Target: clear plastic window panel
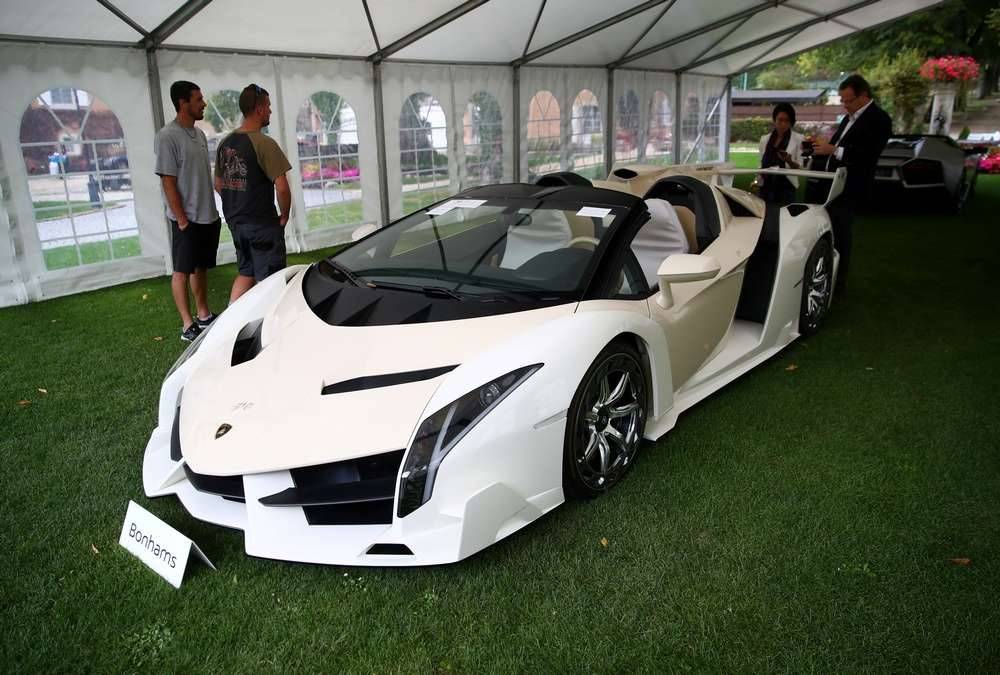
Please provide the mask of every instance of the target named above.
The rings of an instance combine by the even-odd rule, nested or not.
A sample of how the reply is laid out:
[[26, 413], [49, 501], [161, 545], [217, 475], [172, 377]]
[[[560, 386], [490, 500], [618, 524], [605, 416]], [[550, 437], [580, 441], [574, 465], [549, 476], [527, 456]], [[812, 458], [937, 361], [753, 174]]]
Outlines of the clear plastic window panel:
[[497, 183], [503, 180], [503, 155], [502, 116], [499, 104], [493, 96], [485, 92], [476, 92], [468, 102], [463, 120], [464, 130], [463, 138], [465, 162], [465, 187]]
[[356, 113], [344, 98], [333, 92], [321, 91], [315, 93], [303, 102], [296, 117], [296, 131], [302, 188], [308, 230], [342, 227], [351, 228], [362, 221], [362, 196], [360, 176], [358, 130]]
[[698, 96], [692, 93], [683, 100], [683, 116], [681, 122], [682, 162], [686, 163], [697, 161], [697, 149], [696, 144], [702, 119], [702, 110]]
[[634, 91], [630, 89], [618, 97], [616, 106], [615, 157], [616, 162], [638, 161], [642, 155], [641, 151], [642, 141], [640, 137], [640, 105], [639, 98]]
[[116, 115], [102, 100], [83, 90], [64, 87], [43, 92], [30, 103], [22, 116], [20, 131], [22, 157], [25, 163], [36, 226], [46, 268], [54, 270], [140, 255], [139, 237], [128, 157], [122, 127]]
[[673, 163], [673, 117], [669, 97], [662, 91], [656, 90], [651, 98], [645, 142], [644, 162], [666, 165]]
[[399, 122], [399, 133], [400, 161], [403, 204], [403, 213], [409, 213], [447, 197], [450, 188], [448, 160], [447, 124], [443, 109], [432, 95], [421, 91], [409, 96], [402, 106]]
[[539, 175], [561, 170], [561, 127], [560, 108], [555, 96], [547, 90], [540, 90], [529, 101], [528, 120], [526, 125], [527, 137], [527, 145], [526, 154], [528, 170], [528, 182], [532, 184]]
[[601, 113], [597, 97], [589, 90], [584, 89], [574, 99], [571, 115], [570, 160], [570, 169], [580, 175], [590, 179], [599, 179], [604, 177], [604, 140]]

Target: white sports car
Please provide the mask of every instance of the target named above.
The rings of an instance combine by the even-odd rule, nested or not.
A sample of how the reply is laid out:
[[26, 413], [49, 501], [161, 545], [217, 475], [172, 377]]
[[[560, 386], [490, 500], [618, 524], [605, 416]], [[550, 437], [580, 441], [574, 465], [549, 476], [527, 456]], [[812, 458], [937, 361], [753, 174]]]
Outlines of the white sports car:
[[[673, 427], [681, 412], [779, 351], [800, 335], [816, 332], [829, 306], [837, 264], [828, 215], [822, 205], [771, 207], [751, 194], [720, 184], [731, 174], [760, 172], [697, 167], [627, 166], [595, 185], [572, 174], [543, 177], [539, 183], [476, 187], [373, 232], [326, 260], [276, 273], [241, 298], [186, 350], [162, 383], [157, 426], [144, 452], [143, 483], [148, 497], [175, 494], [195, 518], [244, 531], [246, 552], [257, 557], [347, 565], [424, 565], [460, 561], [523, 527], [571, 497], [596, 497], [619, 482], [634, 462], [642, 439], [657, 439]], [[832, 178], [831, 199], [841, 191], [843, 170]], [[811, 172], [768, 171], [815, 177]]]

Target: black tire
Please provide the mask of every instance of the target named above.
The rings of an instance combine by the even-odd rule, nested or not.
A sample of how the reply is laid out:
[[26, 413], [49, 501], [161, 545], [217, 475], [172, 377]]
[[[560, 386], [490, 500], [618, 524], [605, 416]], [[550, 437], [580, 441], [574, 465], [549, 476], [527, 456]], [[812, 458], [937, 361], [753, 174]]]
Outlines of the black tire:
[[618, 483], [633, 464], [643, 437], [649, 395], [643, 359], [629, 343], [616, 341], [604, 349], [586, 372], [572, 400], [568, 413], [564, 446], [563, 485], [566, 498], [592, 498], [602, 494]]
[[800, 307], [799, 332], [802, 336], [808, 337], [818, 332], [829, 309], [833, 288], [833, 252], [829, 238], [823, 237], [815, 245], [806, 262], [802, 282], [802, 297]]
[[960, 213], [964, 207], [970, 194], [970, 187], [967, 183], [967, 178], [963, 175], [961, 180], [956, 189], [956, 193], [952, 199], [951, 208], [952, 212], [956, 213]]

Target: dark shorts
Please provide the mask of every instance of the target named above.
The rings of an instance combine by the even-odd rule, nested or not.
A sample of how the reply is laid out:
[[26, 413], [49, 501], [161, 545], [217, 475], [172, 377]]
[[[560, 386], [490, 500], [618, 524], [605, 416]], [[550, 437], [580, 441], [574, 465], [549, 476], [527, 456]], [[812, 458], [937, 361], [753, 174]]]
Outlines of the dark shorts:
[[237, 256], [239, 275], [252, 277], [259, 282], [276, 272], [286, 267], [286, 250], [283, 227], [271, 225], [262, 226], [245, 224], [235, 225], [229, 224]]
[[221, 219], [212, 223], [204, 224], [192, 222], [182, 232], [176, 221], [171, 220], [172, 261], [174, 271], [186, 274], [191, 274], [197, 269], [208, 269], [215, 268], [221, 228]]

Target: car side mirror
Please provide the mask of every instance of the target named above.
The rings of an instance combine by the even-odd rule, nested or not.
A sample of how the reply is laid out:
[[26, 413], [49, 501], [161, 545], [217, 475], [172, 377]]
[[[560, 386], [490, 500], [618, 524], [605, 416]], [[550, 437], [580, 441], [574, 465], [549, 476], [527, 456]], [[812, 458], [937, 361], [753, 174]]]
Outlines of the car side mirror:
[[351, 235], [351, 241], [357, 241], [373, 233], [379, 229], [378, 226], [373, 223], [368, 223], [360, 226], [353, 231]]
[[711, 256], [692, 254], [675, 254], [666, 258], [658, 269], [659, 291], [657, 298], [658, 305], [665, 309], [673, 308], [674, 302], [671, 287], [672, 283], [686, 283], [714, 279], [719, 273], [721, 268], [719, 262]]

